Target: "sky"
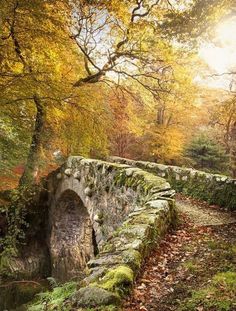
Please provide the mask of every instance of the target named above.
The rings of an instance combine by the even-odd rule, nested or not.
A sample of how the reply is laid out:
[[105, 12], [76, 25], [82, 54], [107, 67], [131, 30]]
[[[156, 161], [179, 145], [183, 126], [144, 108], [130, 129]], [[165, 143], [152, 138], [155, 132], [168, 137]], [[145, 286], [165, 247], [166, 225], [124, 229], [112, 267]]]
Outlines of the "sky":
[[[209, 87], [224, 88], [229, 89], [229, 85], [232, 79], [232, 75], [226, 74], [236, 70], [236, 17], [234, 17], [229, 19], [221, 21], [216, 27], [212, 37], [212, 42], [203, 42], [199, 50], [199, 55], [202, 60], [209, 66], [209, 75], [213, 74], [213, 77], [196, 77], [196, 81], [200, 82], [202, 78], [207, 83]], [[219, 75], [218, 77], [215, 75]]]

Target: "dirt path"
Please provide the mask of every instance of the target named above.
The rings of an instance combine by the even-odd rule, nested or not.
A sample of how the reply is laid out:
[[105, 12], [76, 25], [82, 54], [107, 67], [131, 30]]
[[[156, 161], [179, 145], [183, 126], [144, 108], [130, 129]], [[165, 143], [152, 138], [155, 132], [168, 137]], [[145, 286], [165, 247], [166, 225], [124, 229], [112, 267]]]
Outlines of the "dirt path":
[[236, 221], [236, 217], [232, 215], [229, 213], [220, 211], [219, 208], [215, 207], [208, 207], [207, 204], [203, 203], [200, 206], [200, 203], [191, 200], [186, 198], [182, 199], [184, 198], [179, 197], [176, 201], [177, 210], [184, 214], [185, 215], [190, 219], [190, 221], [196, 225], [202, 226], [206, 226], [221, 225], [235, 223]]
[[137, 280], [131, 296], [124, 304], [123, 310], [132, 311], [221, 311], [236, 311], [236, 218], [232, 215], [222, 212], [215, 207], [209, 208], [206, 204], [194, 201], [187, 198], [177, 197], [177, 205], [180, 215], [180, 223], [177, 229], [167, 234], [165, 238], [160, 245], [151, 255], [144, 265], [142, 271]]

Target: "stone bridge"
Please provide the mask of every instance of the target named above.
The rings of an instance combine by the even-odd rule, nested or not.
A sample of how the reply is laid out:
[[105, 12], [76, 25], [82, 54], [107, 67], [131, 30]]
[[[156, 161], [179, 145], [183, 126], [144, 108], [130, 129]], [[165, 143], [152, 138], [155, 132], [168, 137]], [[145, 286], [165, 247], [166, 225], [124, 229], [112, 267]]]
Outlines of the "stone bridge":
[[92, 307], [117, 303], [122, 295], [129, 290], [141, 266], [142, 262], [151, 249], [157, 244], [170, 225], [174, 224], [176, 216], [173, 197], [175, 193], [171, 186], [178, 191], [206, 200], [214, 204], [218, 204], [232, 210], [236, 208], [236, 181], [226, 176], [208, 174], [195, 170], [140, 161], [136, 161], [114, 157], [107, 162], [79, 157], [70, 157], [63, 166], [50, 174], [47, 178], [44, 189], [41, 194], [29, 222], [31, 226], [29, 244], [22, 252], [22, 257], [13, 258], [9, 265], [10, 273], [14, 273], [17, 279], [27, 279], [37, 277], [47, 277], [51, 276], [62, 282], [73, 279], [78, 280], [81, 288], [75, 293], [70, 303], [74, 307]]
[[48, 176], [38, 203], [32, 212], [32, 216], [28, 216], [30, 236], [21, 257], [13, 258], [9, 265], [10, 273], [20, 280], [38, 277], [53, 277], [61, 282], [73, 279], [79, 281], [82, 287], [76, 294], [72, 304], [76, 307], [88, 307], [114, 303], [131, 287], [143, 260], [153, 246], [160, 242], [161, 237], [175, 220], [174, 192], [166, 180], [135, 167], [129, 165], [82, 158], [83, 157], [70, 157], [64, 165]]
[[[48, 195], [49, 224], [47, 241], [51, 262], [51, 273], [54, 278], [64, 281], [73, 277], [78, 277], [89, 261], [89, 266], [97, 266], [97, 262], [103, 261], [106, 265], [112, 265], [111, 257], [114, 252], [121, 253], [129, 249], [141, 251], [137, 232], [132, 239], [128, 241], [123, 237], [121, 244], [117, 249], [112, 250], [115, 245], [115, 238], [124, 222], [136, 231], [142, 231], [142, 226], [146, 229], [160, 217], [154, 214], [162, 215], [163, 222], [160, 226], [167, 228], [171, 220], [174, 193], [167, 182], [163, 179], [141, 170], [122, 164], [110, 163], [78, 157], [70, 157], [64, 166], [49, 175], [47, 183]], [[109, 256], [105, 255], [104, 249], [109, 249], [108, 244], [112, 248]], [[148, 239], [145, 232], [142, 238]], [[96, 255], [99, 259], [91, 261]], [[164, 231], [161, 227], [154, 230]], [[138, 215], [139, 221], [134, 220]], [[110, 241], [114, 241], [113, 246]]]

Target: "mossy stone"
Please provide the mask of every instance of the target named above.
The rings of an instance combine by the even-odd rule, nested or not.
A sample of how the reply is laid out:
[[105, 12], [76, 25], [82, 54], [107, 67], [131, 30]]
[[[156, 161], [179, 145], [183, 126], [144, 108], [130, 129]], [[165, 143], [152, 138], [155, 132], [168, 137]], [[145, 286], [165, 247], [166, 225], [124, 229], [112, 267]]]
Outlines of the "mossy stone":
[[129, 266], [130, 266], [133, 271], [138, 271], [139, 267], [140, 268], [142, 260], [142, 257], [139, 251], [132, 249], [128, 249], [130, 250], [124, 251], [122, 258], [123, 256], [123, 262]]
[[101, 287], [106, 290], [119, 293], [120, 295], [124, 294], [128, 292], [134, 280], [134, 274], [131, 268], [127, 266], [123, 265], [121, 265], [116, 268], [109, 270], [102, 279], [99, 283], [99, 287]]
[[94, 286], [90, 286], [82, 288], [75, 293], [72, 298], [72, 302], [74, 307], [92, 308], [95, 307], [113, 305], [118, 305], [120, 304], [120, 300], [119, 296], [102, 288]]

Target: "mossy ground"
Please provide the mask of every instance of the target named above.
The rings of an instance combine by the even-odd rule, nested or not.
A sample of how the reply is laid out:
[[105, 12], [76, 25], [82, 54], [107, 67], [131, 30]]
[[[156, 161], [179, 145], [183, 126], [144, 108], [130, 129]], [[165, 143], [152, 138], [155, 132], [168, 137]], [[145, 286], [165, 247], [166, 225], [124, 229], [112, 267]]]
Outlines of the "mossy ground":
[[51, 291], [44, 292], [37, 295], [34, 302], [28, 305], [27, 310], [28, 311], [56, 310], [61, 311], [67, 311], [71, 310], [70, 306], [67, 306], [65, 303], [66, 299], [70, 298], [75, 291], [76, 291], [77, 283], [73, 282], [69, 282], [71, 283], [66, 283], [62, 286], [57, 286]]
[[181, 219], [177, 229], [169, 234], [161, 244], [151, 255], [142, 270], [135, 285], [132, 295], [124, 305], [123, 310], [129, 311], [134, 310], [155, 311], [159, 310], [164, 311], [236, 311], [236, 224], [226, 224], [210, 226], [195, 225], [186, 215], [182, 214]]

